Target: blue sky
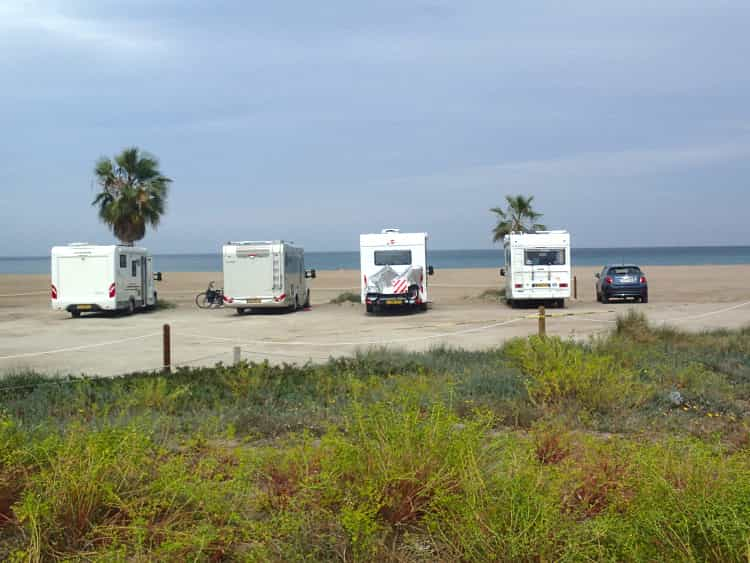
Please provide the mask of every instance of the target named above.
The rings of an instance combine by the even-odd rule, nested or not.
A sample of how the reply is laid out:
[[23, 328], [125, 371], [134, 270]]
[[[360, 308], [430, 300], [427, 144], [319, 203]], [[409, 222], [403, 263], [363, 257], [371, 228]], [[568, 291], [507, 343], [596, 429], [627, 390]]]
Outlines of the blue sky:
[[750, 244], [750, 76], [748, 69], [750, 3], [718, 1], [603, 2], [391, 1], [266, 2], [181, 0], [1, 0], [0, 21], [0, 255], [44, 255], [51, 245], [76, 240], [108, 242], [113, 239], [90, 205], [95, 189], [92, 171], [95, 159], [134, 144], [156, 154], [174, 182], [163, 224], [143, 242], [157, 252], [212, 252], [230, 238], [287, 238], [314, 250], [356, 250], [359, 234], [390, 226], [430, 232], [434, 248], [491, 248], [492, 208], [507, 194], [533, 194], [548, 226], [570, 229], [575, 246]]

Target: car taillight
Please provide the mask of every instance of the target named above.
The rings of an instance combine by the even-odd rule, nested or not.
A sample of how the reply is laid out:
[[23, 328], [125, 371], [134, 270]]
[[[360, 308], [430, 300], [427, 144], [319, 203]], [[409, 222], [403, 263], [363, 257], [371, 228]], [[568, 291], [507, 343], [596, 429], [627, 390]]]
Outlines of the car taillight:
[[645, 276], [641, 276], [640, 279], [640, 283], [642, 284], [646, 284], [647, 282], [647, 280]]
[[109, 298], [114, 298], [116, 294], [116, 285], [117, 284], [113, 283], [109, 286], [108, 291]]
[[225, 295], [223, 297], [223, 301], [226, 303], [231, 303], [233, 302], [233, 298], [229, 297]]
[[54, 284], [51, 284], [51, 298], [53, 299], [57, 299], [58, 294], [57, 289]]
[[608, 276], [605, 278], [605, 282], [608, 284], [612, 284], [613, 282], [613, 278], [609, 276]]

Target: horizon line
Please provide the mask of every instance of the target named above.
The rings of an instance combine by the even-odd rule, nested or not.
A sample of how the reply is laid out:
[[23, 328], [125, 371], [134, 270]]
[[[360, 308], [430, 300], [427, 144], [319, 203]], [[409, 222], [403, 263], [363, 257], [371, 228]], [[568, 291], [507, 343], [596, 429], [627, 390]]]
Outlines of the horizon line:
[[[728, 245], [716, 244], [718, 245], [667, 245], [645, 246], [624, 246], [620, 247], [614, 246], [570, 246], [574, 250], [626, 250], [649, 249], [695, 249], [730, 248], [750, 248], [750, 244]], [[189, 256], [222, 254], [219, 252], [152, 252], [153, 255], [168, 256]], [[501, 250], [501, 247], [493, 248], [431, 248], [432, 251], [488, 251]], [[7, 259], [48, 259], [50, 255], [2, 255], [0, 260]], [[309, 253], [344, 253], [359, 252], [359, 249], [341, 250], [304, 250]]]

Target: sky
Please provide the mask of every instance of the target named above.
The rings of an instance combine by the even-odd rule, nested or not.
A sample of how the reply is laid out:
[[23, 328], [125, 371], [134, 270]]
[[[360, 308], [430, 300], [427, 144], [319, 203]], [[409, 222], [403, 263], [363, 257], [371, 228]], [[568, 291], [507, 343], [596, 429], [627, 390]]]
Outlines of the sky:
[[0, 256], [46, 255], [52, 245], [76, 241], [111, 243], [114, 239], [91, 205], [97, 188], [92, 170], [97, 159], [135, 145], [158, 156], [163, 173], [174, 179], [162, 224], [142, 242], [155, 252], [216, 252], [226, 240], [284, 238], [312, 250], [357, 250], [359, 234], [387, 227], [430, 232], [432, 248], [492, 248], [493, 207], [502, 203], [506, 194], [531, 194], [548, 227], [569, 229], [574, 247], [750, 244], [750, 51], [750, 2], [671, 0], [656, 2], [419, 0], [258, 2], [229, 0], [0, 0]]

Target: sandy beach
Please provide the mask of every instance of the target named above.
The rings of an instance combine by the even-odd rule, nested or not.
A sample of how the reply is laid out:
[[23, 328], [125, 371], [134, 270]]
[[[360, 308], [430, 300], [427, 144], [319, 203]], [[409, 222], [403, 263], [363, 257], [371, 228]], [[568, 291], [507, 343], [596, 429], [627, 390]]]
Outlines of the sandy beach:
[[[495, 269], [438, 270], [429, 282], [433, 306], [425, 313], [366, 316], [358, 304], [333, 305], [328, 302], [343, 291], [359, 291], [359, 271], [320, 271], [311, 284], [313, 309], [292, 314], [264, 313], [239, 316], [232, 309], [198, 310], [192, 301], [211, 279], [222, 285], [221, 273], [164, 273], [164, 280], [158, 284], [159, 298], [174, 303], [176, 308], [126, 316], [92, 315], [73, 320], [67, 313], [50, 310], [48, 297], [49, 275], [0, 275], [0, 372], [30, 368], [52, 373], [78, 373], [112, 375], [138, 370], [157, 369], [161, 364], [161, 329], [166, 322], [171, 325], [173, 337], [173, 362], [180, 365], [211, 365], [219, 361], [231, 362], [235, 345], [246, 359], [285, 362], [320, 361], [375, 346], [387, 345], [412, 350], [424, 350], [439, 345], [479, 349], [497, 345], [509, 338], [531, 334], [537, 329], [532, 310], [512, 310], [503, 303], [480, 298], [484, 290], [500, 288], [502, 281]], [[686, 330], [741, 327], [750, 324], [750, 266], [677, 266], [644, 268], [650, 283], [650, 304], [625, 303], [598, 304], [594, 297], [594, 268], [574, 268], [578, 284], [578, 300], [570, 300], [565, 311], [549, 310], [554, 316], [548, 320], [548, 333], [565, 337], [584, 338], [611, 329], [618, 314], [633, 308], [644, 312], [652, 322], [670, 324]]]

